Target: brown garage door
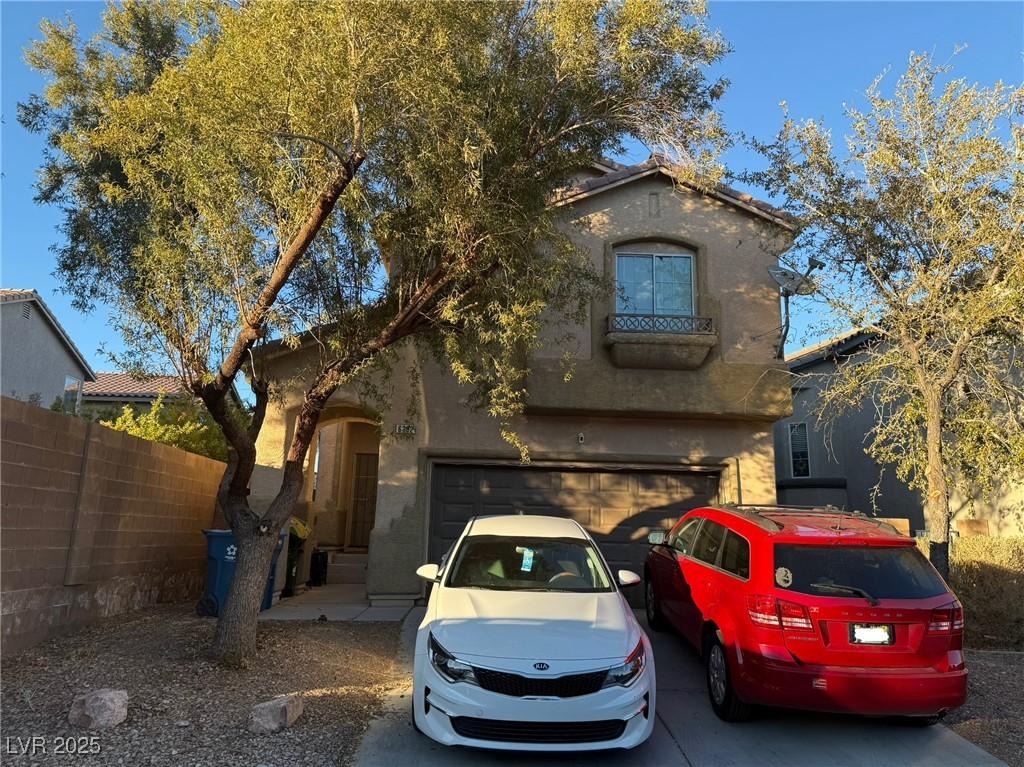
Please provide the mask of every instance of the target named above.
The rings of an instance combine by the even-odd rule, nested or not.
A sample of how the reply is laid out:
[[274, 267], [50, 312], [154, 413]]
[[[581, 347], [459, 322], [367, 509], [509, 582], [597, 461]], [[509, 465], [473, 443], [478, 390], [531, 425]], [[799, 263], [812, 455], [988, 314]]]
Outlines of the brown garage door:
[[[522, 513], [573, 517], [593, 535], [613, 570], [624, 568], [641, 573], [647, 550], [647, 531], [668, 528], [685, 510], [716, 501], [718, 489], [718, 474], [698, 471], [666, 471], [605, 468], [596, 469], [544, 468], [539, 467], [454, 465], [438, 464], [433, 469], [431, 508], [430, 561], [437, 562], [457, 538], [470, 518], [477, 516]], [[638, 589], [630, 589], [630, 599], [635, 605], [643, 601]]]

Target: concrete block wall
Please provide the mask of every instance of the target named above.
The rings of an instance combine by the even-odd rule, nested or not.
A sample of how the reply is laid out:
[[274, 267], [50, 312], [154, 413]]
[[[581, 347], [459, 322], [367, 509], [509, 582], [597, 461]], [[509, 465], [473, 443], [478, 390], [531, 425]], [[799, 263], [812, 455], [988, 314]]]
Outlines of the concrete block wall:
[[222, 463], [3, 397], [0, 406], [0, 620], [4, 654], [22, 649], [60, 631], [159, 602], [198, 598], [204, 583], [206, 548], [202, 530], [213, 525], [216, 490], [224, 468]]

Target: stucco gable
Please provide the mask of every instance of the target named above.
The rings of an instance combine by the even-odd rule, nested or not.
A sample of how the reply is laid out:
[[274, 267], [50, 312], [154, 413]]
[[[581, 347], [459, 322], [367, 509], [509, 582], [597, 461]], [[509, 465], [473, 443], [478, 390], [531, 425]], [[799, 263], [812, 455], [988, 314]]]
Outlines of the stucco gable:
[[612, 161], [603, 161], [592, 164], [591, 169], [600, 173], [560, 192], [552, 203], [557, 207], [574, 204], [580, 201], [646, 178], [657, 177], [716, 199], [729, 205], [766, 220], [787, 231], [796, 231], [796, 219], [788, 213], [766, 202], [722, 184], [707, 188], [680, 179], [670, 164], [657, 157], [653, 157], [644, 162], [627, 167]]
[[96, 375], [70, 337], [50, 310], [41, 297], [35, 290], [16, 289], [0, 289], [0, 303], [7, 304], [30, 302], [35, 304], [49, 325], [54, 334], [81, 367], [86, 381], [96, 381]]

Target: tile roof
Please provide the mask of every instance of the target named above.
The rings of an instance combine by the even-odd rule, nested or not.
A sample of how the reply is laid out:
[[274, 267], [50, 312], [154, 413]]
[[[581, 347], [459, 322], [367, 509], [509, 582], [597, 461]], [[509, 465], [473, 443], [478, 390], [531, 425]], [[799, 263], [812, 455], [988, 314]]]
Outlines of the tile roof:
[[83, 397], [105, 397], [113, 399], [130, 397], [155, 399], [162, 393], [173, 396], [181, 393], [183, 389], [180, 379], [175, 376], [155, 376], [140, 380], [125, 372], [99, 372], [94, 382], [85, 383], [83, 389]]
[[[563, 191], [555, 201], [555, 205], [565, 205], [615, 187], [650, 175], [661, 174], [678, 181], [670, 163], [658, 156], [653, 156], [646, 161], [627, 167], [609, 160], [602, 160], [601, 164], [620, 168], [614, 172], [584, 181]], [[684, 181], [683, 185], [694, 190], [717, 198], [727, 203], [747, 210], [787, 229], [793, 229], [796, 220], [791, 214], [753, 196], [722, 184], [706, 189]]]
[[86, 381], [86, 386], [91, 381], [95, 380], [95, 373], [73, 341], [35, 289], [6, 289], [0, 288], [0, 303], [15, 303], [31, 301], [37, 305], [53, 329], [82, 368]]
[[874, 338], [876, 334], [871, 330], [861, 327], [856, 327], [817, 343], [795, 351], [785, 356], [785, 361], [793, 372], [817, 362], [833, 354], [840, 353], [848, 353]]

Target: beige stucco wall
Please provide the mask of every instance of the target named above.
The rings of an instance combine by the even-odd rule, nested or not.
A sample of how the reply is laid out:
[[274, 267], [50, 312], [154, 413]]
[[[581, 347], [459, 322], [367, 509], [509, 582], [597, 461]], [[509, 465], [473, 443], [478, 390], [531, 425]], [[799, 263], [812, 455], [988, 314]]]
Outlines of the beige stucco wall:
[[[590, 252], [597, 270], [613, 276], [615, 247], [642, 242], [689, 248], [697, 254], [695, 288], [697, 315], [713, 317], [719, 340], [698, 370], [644, 370], [615, 368], [604, 345], [607, 317], [614, 304], [612, 294], [594, 302], [588, 321], [572, 329], [575, 337], [568, 345], [578, 359], [571, 383], [565, 383], [559, 358], [564, 349], [551, 342], [532, 358], [527, 413], [514, 425], [538, 463], [617, 463], [648, 466], [710, 465], [722, 470], [721, 500], [769, 503], [775, 500], [772, 422], [791, 411], [788, 376], [773, 357], [780, 319], [777, 289], [766, 272], [784, 243], [770, 241], [775, 233], [762, 219], [687, 190], [675, 191], [667, 180], [647, 179], [584, 200], [574, 208], [573, 237]], [[466, 407], [467, 390], [460, 388], [449, 373], [408, 345], [400, 350], [393, 370], [420, 369], [418, 380], [404, 374], [388, 377], [391, 403], [382, 428], [376, 522], [371, 536], [368, 593], [375, 599], [415, 597], [422, 589], [413, 572], [426, 556], [431, 466], [446, 457], [517, 462], [518, 454], [501, 439], [497, 422]], [[258, 445], [260, 465], [252, 483], [252, 500], [257, 506], [273, 497], [302, 393], [294, 386], [284, 387], [270, 409]], [[269, 360], [271, 378], [300, 378], [314, 361], [312, 350], [299, 350]], [[324, 421], [367, 414], [353, 391], [339, 391], [332, 399]], [[396, 436], [396, 427], [406, 420], [410, 400], [416, 404], [415, 434]]]

